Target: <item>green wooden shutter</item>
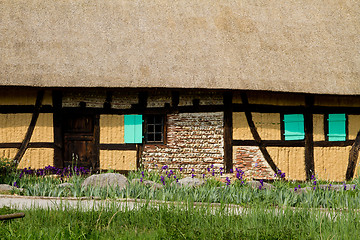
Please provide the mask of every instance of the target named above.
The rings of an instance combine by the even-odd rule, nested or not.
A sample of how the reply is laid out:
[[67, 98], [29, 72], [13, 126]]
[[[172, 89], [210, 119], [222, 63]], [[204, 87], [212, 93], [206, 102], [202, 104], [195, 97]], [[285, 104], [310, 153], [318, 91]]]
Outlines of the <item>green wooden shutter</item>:
[[284, 117], [284, 127], [285, 133], [284, 131], [285, 140], [303, 140], [305, 136], [304, 127], [304, 116], [301, 114], [285, 114]]
[[344, 114], [329, 114], [328, 117], [328, 140], [331, 141], [345, 141], [346, 139], [346, 115]]
[[125, 143], [142, 143], [142, 115], [124, 115], [124, 139]]

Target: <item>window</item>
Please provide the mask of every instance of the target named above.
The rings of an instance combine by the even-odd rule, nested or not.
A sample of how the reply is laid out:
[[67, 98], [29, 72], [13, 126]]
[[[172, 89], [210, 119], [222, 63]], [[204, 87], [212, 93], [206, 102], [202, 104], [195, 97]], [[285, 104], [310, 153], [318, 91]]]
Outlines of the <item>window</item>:
[[124, 142], [127, 143], [142, 143], [143, 138], [142, 129], [143, 128], [142, 125], [143, 121], [142, 119], [142, 115], [124, 115]]
[[163, 143], [164, 141], [164, 127], [165, 117], [162, 115], [148, 115], [146, 118], [146, 142], [149, 143]]
[[329, 141], [345, 141], [346, 139], [346, 114], [328, 114], [327, 121], [327, 132], [326, 139]]
[[304, 118], [303, 114], [284, 114], [284, 120], [283, 118], [284, 126], [284, 139], [287, 140], [304, 140], [305, 136], [304, 127]]

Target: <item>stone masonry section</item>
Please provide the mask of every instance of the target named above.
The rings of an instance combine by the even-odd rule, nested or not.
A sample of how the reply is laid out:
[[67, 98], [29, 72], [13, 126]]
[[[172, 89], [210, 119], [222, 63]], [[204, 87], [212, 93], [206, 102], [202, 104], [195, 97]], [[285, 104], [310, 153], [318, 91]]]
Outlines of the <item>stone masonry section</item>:
[[238, 168], [245, 172], [244, 177], [250, 179], [266, 179], [273, 180], [275, 172], [271, 168], [264, 158], [259, 148], [260, 147], [246, 146], [239, 146], [233, 148], [233, 165], [235, 169]]
[[171, 114], [167, 115], [167, 143], [154, 145], [149, 144], [145, 144], [142, 154], [141, 160], [145, 169], [158, 169], [164, 165], [168, 165], [170, 169], [178, 169], [181, 167], [189, 174], [193, 168], [195, 173], [200, 173], [205, 172], [207, 167], [209, 167], [213, 164], [217, 169], [224, 167], [223, 160], [224, 150], [223, 127], [223, 112], [217, 112], [215, 113], [189, 113]]

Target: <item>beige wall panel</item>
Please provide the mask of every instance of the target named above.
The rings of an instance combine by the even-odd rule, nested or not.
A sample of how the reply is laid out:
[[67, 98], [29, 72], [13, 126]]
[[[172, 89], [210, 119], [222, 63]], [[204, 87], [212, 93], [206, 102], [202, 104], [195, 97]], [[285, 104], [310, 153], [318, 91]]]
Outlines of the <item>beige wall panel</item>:
[[102, 169], [123, 170], [136, 170], [136, 165], [137, 153], [136, 151], [132, 151], [110, 150], [100, 150], [100, 168]]
[[0, 105], [34, 105], [36, 101], [37, 91], [29, 89], [6, 88], [5, 88], [4, 89], [0, 89]]
[[31, 142], [54, 142], [53, 127], [53, 114], [49, 113], [40, 113], [34, 131], [31, 138]]
[[[30, 89], [7, 88], [2, 88], [4, 89], [0, 89], [0, 105], [35, 105], [38, 90]], [[42, 104], [45, 105], [52, 105], [52, 93], [50, 90], [46, 91], [45, 91]]]
[[251, 92], [249, 93], [248, 94], [248, 99], [250, 104], [260, 104], [273, 105], [294, 106], [298, 106], [303, 105], [305, 104], [305, 100], [303, 95], [295, 94], [282, 93], [264, 92]]
[[26, 151], [18, 166], [19, 169], [31, 167], [31, 168], [36, 169], [43, 168], [49, 165], [53, 166], [54, 164], [54, 150], [52, 149], [30, 148], [26, 150]]
[[100, 143], [124, 143], [124, 116], [122, 115], [101, 115], [100, 118]]
[[314, 101], [314, 105], [327, 106], [335, 106], [354, 107], [360, 107], [360, 97], [350, 96], [337, 96], [333, 95], [335, 96], [315, 96]]
[[262, 140], [281, 140], [280, 119], [280, 114], [278, 113], [252, 113], [253, 117], [253, 120], [259, 134]]
[[305, 165], [305, 159], [304, 155], [305, 149], [302, 147], [268, 147], [267, 149], [274, 162], [279, 169], [286, 174], [286, 179], [297, 180], [306, 180]]
[[313, 140], [316, 141], [323, 141], [325, 140], [324, 125], [324, 115], [320, 114], [314, 114], [313, 117]]
[[0, 143], [13, 142], [22, 142], [25, 136], [27, 130], [29, 126], [31, 120], [32, 114], [25, 113], [27, 114], [0, 114]]
[[0, 149], [0, 158], [4, 158], [13, 159], [15, 156], [18, 150], [19, 149], [13, 148], [7, 148], [5, 149]]
[[360, 115], [348, 115], [348, 128], [349, 138], [347, 139], [351, 140], [355, 139], [358, 132], [359, 130], [360, 132]]
[[42, 105], [52, 105], [52, 91], [50, 90], [46, 90], [48, 91], [45, 91], [43, 99]]
[[233, 115], [233, 139], [236, 140], [253, 140], [253, 136], [252, 135], [246, 119], [245, 113], [241, 112], [234, 112]]
[[242, 102], [240, 94], [234, 94], [233, 97], [232, 102], [234, 103], [241, 104]]
[[348, 163], [349, 152], [352, 146], [347, 147], [318, 147], [314, 148], [314, 152], [315, 170], [317, 178], [322, 180], [339, 181], [344, 181]]

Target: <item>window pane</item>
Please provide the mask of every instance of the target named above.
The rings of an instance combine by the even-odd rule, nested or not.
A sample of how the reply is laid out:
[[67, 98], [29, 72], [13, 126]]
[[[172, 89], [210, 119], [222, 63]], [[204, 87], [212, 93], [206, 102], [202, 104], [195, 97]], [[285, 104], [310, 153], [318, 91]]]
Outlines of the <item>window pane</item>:
[[154, 125], [148, 125], [148, 131], [149, 133], [153, 133], [154, 131]]
[[155, 136], [155, 141], [159, 142], [162, 141], [162, 134], [160, 133], [156, 133]]
[[155, 132], [159, 132], [158, 133], [160, 132], [161, 134], [163, 126], [161, 125], [155, 125]]
[[155, 135], [151, 133], [147, 135], [148, 137], [147, 141], [148, 139], [148, 142], [152, 142], [155, 141], [154, 136]]

